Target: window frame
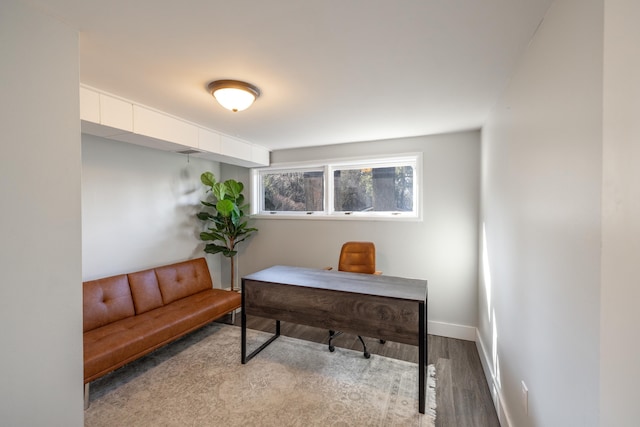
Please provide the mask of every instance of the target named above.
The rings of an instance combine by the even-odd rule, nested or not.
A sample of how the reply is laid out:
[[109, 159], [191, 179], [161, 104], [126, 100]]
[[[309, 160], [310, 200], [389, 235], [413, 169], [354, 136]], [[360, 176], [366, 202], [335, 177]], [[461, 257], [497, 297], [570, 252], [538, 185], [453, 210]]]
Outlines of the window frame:
[[[299, 165], [300, 166], [277, 167], [270, 167], [254, 169], [251, 170], [252, 179], [251, 180], [251, 193], [252, 197], [251, 212], [252, 216], [271, 216], [275, 215], [282, 216], [298, 216], [321, 215], [327, 211], [326, 186], [327, 181], [326, 176], [327, 171], [325, 166]], [[323, 172], [323, 205], [324, 209], [321, 211], [271, 211], [264, 209], [264, 201], [262, 183], [262, 175], [268, 173], [303, 173], [306, 172]]]
[[[422, 153], [407, 153], [398, 155], [352, 158], [322, 161], [273, 164], [267, 167], [251, 169], [250, 193], [251, 197], [251, 216], [255, 218], [288, 219], [302, 219], [379, 220], [422, 220], [422, 159]], [[413, 211], [335, 211], [334, 200], [334, 170], [388, 167], [398, 167], [401, 166], [411, 166], [413, 170]], [[324, 211], [264, 211], [264, 191], [262, 187], [262, 175], [268, 173], [307, 172], [315, 172], [323, 170], [323, 182], [324, 192], [323, 196], [324, 206]]]

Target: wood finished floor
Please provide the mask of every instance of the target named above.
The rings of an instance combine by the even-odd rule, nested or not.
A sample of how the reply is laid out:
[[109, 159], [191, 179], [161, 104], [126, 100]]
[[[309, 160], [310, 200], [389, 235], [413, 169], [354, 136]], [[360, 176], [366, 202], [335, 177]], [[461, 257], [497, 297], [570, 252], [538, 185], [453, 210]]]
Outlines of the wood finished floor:
[[[436, 427], [487, 427], [500, 426], [474, 342], [428, 335], [428, 362], [436, 366], [436, 394], [437, 410]], [[418, 363], [418, 347], [392, 342], [381, 344], [376, 339], [364, 338], [372, 355], [378, 355]], [[322, 329], [281, 322], [281, 335], [322, 343], [328, 343], [328, 332]], [[247, 328], [269, 332], [275, 332], [275, 322], [271, 320], [248, 316]], [[362, 346], [355, 335], [344, 334], [334, 341], [336, 347], [361, 350]], [[240, 325], [240, 316], [236, 316], [236, 324]]]

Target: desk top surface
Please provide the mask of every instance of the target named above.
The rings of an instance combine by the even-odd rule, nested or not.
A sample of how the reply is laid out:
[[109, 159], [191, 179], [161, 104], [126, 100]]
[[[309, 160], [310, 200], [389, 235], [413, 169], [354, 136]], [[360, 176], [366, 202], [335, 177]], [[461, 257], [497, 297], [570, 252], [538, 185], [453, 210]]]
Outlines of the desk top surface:
[[274, 266], [243, 277], [242, 280], [280, 284], [363, 294], [424, 302], [427, 297], [427, 280], [412, 279], [390, 276], [353, 273], [330, 270], [316, 269], [288, 266]]

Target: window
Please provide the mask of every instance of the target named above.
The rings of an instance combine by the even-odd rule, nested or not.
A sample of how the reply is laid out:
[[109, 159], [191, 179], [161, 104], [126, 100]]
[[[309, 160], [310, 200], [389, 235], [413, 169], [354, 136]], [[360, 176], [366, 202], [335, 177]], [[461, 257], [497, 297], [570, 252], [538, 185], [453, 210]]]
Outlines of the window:
[[398, 157], [332, 162], [310, 166], [293, 165], [252, 170], [253, 214], [289, 216], [301, 215], [319, 217], [399, 217], [414, 218], [418, 217], [418, 195], [420, 154]]
[[342, 168], [333, 170], [333, 186], [334, 198], [333, 205], [335, 212], [411, 212], [413, 208], [413, 166], [408, 166], [372, 167], [352, 169]]
[[260, 174], [261, 204], [261, 211], [278, 212], [311, 212], [324, 211], [324, 170], [277, 170], [271, 171], [267, 170]]

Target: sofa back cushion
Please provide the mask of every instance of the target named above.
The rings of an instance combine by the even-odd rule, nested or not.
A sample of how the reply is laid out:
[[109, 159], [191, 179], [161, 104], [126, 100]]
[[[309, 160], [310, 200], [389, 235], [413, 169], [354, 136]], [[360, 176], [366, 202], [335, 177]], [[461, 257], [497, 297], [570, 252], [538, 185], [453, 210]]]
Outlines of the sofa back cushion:
[[155, 269], [158, 282], [164, 304], [168, 304], [174, 301], [213, 287], [211, 277], [204, 257], [196, 259], [157, 268]]
[[85, 282], [83, 284], [83, 331], [85, 332], [134, 315], [134, 306], [126, 274], [106, 278]]
[[128, 274], [128, 277], [134, 304], [136, 314], [140, 314], [162, 306], [163, 302], [162, 297], [157, 279], [156, 274], [154, 269], [147, 270]]

